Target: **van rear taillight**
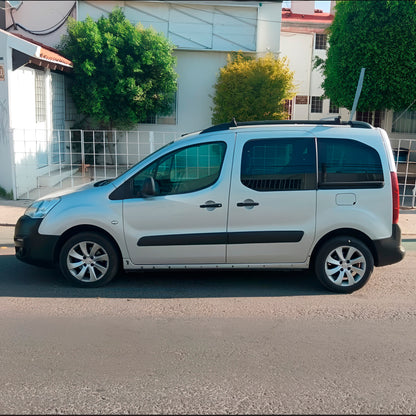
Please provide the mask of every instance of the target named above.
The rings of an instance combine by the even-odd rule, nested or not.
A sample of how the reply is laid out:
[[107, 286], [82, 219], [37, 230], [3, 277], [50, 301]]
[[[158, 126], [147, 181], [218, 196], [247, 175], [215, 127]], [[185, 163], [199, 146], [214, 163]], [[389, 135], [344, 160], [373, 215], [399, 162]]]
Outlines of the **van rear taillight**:
[[399, 187], [398, 182], [397, 173], [392, 171], [391, 174], [392, 197], [393, 206], [393, 210], [392, 223], [394, 224], [398, 224], [399, 216]]

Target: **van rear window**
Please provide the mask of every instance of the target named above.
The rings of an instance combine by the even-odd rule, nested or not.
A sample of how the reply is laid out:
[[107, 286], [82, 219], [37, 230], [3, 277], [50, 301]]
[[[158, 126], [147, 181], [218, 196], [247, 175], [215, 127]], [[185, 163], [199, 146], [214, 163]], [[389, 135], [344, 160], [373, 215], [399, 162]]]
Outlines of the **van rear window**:
[[322, 189], [347, 188], [378, 188], [384, 186], [384, 180], [381, 160], [377, 151], [371, 147], [355, 140], [345, 139], [321, 139], [318, 139], [318, 162], [319, 176], [318, 187]]

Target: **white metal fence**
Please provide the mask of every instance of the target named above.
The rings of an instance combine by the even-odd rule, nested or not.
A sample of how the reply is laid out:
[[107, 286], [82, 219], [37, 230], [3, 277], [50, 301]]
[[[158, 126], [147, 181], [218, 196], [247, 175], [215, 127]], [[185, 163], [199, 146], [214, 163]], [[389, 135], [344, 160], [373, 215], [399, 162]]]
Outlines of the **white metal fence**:
[[122, 173], [149, 154], [172, 140], [177, 136], [177, 132], [135, 131], [38, 130], [23, 130], [15, 129], [11, 131], [14, 154], [15, 194], [18, 199], [36, 199], [57, 189], [73, 186], [95, 180], [115, 177]]
[[[14, 151], [15, 194], [18, 199], [35, 199], [60, 188], [64, 188], [100, 179], [115, 177], [122, 173], [149, 154], [172, 140], [177, 136], [177, 132], [135, 131], [39, 130], [24, 130], [14, 129], [10, 132]], [[398, 173], [400, 196], [400, 203], [402, 207], [416, 208], [416, 139], [392, 139], [391, 140]]]
[[393, 150], [397, 169], [400, 195], [400, 207], [416, 208], [416, 139], [397, 139], [391, 138], [391, 142]]

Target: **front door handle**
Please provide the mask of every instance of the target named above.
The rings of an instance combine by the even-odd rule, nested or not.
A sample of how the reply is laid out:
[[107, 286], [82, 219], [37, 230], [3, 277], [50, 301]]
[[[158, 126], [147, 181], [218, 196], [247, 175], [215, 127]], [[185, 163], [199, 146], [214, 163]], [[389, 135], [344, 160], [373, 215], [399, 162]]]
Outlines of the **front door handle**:
[[201, 208], [208, 208], [206, 209], [211, 210], [213, 209], [222, 207], [222, 205], [221, 203], [217, 203], [214, 201], [213, 201], [209, 200], [211, 201], [206, 201], [205, 204], [201, 204], [200, 207]]
[[242, 202], [238, 202], [237, 205], [237, 207], [251, 207], [258, 206], [259, 204], [259, 203], [254, 201], [250, 199], [247, 199]]

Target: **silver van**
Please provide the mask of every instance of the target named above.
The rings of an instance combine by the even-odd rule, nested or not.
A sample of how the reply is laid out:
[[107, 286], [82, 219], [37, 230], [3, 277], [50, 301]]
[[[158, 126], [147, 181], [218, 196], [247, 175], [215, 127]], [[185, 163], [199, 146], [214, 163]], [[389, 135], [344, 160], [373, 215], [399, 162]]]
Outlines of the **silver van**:
[[227, 123], [186, 135], [158, 150], [116, 178], [97, 182], [49, 195], [34, 202], [16, 224], [14, 241], [18, 260], [37, 265], [58, 265], [63, 275], [73, 284], [85, 287], [95, 287], [107, 284], [122, 270], [171, 269], [303, 269], [312, 268], [320, 282], [329, 290], [346, 293], [359, 289], [367, 282], [375, 266], [383, 266], [400, 261], [404, 256], [399, 225], [399, 192], [396, 170], [389, 138], [385, 131], [362, 122], [342, 122], [337, 119], [333, 121], [288, 121]]

